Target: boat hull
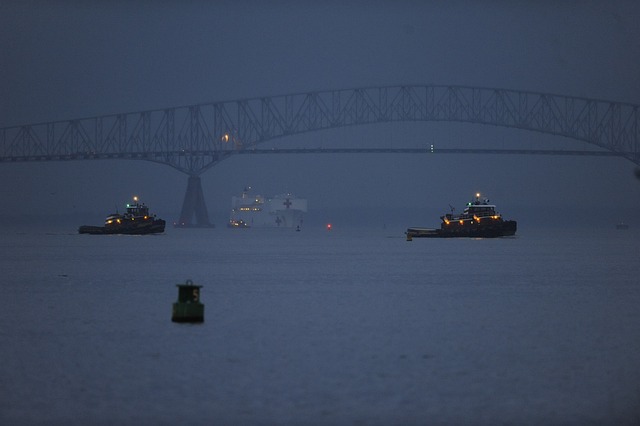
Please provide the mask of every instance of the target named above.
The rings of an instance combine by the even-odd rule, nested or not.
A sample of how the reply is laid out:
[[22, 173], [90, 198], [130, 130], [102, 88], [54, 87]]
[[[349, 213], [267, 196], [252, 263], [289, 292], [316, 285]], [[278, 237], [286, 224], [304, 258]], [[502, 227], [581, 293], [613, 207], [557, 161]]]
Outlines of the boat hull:
[[116, 234], [141, 235], [147, 234], [163, 233], [165, 229], [165, 221], [161, 219], [155, 219], [157, 220], [130, 222], [114, 226], [80, 226], [78, 230], [79, 234], [107, 235]]
[[456, 225], [444, 227], [439, 229], [427, 228], [408, 228], [406, 232], [407, 237], [414, 238], [492, 238], [508, 236], [514, 236], [517, 230], [517, 221], [502, 221], [497, 223], [490, 223], [486, 225], [479, 224], [473, 225]]

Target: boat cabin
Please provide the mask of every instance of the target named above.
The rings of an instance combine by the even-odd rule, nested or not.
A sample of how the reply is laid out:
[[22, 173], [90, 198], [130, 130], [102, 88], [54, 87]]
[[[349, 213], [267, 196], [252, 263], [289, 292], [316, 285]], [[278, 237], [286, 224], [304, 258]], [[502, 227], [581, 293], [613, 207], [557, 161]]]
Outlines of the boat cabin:
[[482, 204], [474, 203], [469, 203], [464, 210], [464, 214], [470, 216], [475, 215], [479, 217], [492, 216], [496, 215], [495, 209], [495, 205], [491, 205], [483, 203]]
[[126, 214], [135, 217], [146, 216], [144, 217], [149, 216], [149, 209], [146, 205], [137, 203], [135, 204], [127, 204], [126, 209]]
[[488, 199], [480, 200], [480, 194], [476, 194], [476, 199], [467, 203], [462, 214], [456, 215], [451, 212], [440, 218], [447, 224], [451, 221], [474, 220], [480, 220], [480, 218], [489, 217], [499, 220], [500, 216], [496, 211], [496, 206], [489, 203]]

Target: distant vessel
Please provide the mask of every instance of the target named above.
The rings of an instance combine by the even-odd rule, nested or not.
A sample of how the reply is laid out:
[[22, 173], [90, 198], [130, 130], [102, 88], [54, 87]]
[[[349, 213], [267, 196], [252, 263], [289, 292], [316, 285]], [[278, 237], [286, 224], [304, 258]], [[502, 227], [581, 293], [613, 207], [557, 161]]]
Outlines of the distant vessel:
[[616, 229], [621, 230], [627, 230], [629, 227], [629, 225], [623, 222], [621, 222], [616, 224]]
[[307, 211], [308, 204], [306, 199], [296, 197], [289, 193], [278, 195], [271, 198], [267, 198], [260, 195], [250, 195], [251, 187], [246, 187], [240, 196], [232, 196], [232, 207], [228, 227], [233, 228], [268, 227], [295, 228], [299, 230], [303, 222], [304, 215]]
[[134, 203], [126, 205], [126, 211], [124, 214], [114, 213], [106, 217], [104, 226], [91, 226], [85, 225], [79, 227], [78, 232], [81, 234], [143, 234], [160, 233], [164, 232], [165, 226], [165, 221], [149, 214], [149, 210], [147, 206], [138, 202], [138, 197], [133, 197]]
[[480, 201], [480, 194], [476, 194], [476, 199], [466, 204], [463, 214], [457, 215], [453, 214], [453, 208], [451, 213], [441, 216], [441, 225], [439, 229], [429, 228], [420, 228], [414, 227], [406, 229], [407, 240], [414, 238], [440, 238], [463, 237], [472, 237], [489, 238], [515, 235], [517, 228], [517, 222], [512, 220], [504, 220], [500, 214], [496, 212], [496, 206], [492, 204], [486, 199]]

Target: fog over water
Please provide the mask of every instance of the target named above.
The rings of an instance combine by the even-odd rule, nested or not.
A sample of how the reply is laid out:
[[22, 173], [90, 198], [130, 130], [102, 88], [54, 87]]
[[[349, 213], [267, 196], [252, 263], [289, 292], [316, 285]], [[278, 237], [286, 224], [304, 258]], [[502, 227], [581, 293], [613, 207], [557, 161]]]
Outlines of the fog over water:
[[[451, 84], [524, 90], [633, 103], [640, 103], [640, 83], [636, 77], [640, 59], [640, 7], [633, 1], [496, 2], [435, 2], [397, 1], [351, 2], [236, 1], [144, 2], [11, 1], [0, 4], [0, 70], [0, 127], [209, 102], [311, 91], [400, 84]], [[414, 222], [446, 210], [449, 204], [460, 206], [479, 190], [506, 212], [525, 214], [533, 205], [547, 217], [569, 211], [581, 221], [588, 222], [597, 215], [609, 221], [632, 220], [640, 205], [640, 185], [633, 175], [634, 165], [625, 159], [607, 158], [494, 155], [442, 155], [430, 157], [373, 154], [369, 155], [319, 155], [239, 156], [224, 161], [202, 175], [204, 193], [214, 223], [226, 222], [231, 197], [249, 185], [265, 196], [289, 192], [308, 198], [312, 212], [326, 211], [318, 220], [351, 211], [344, 220], [354, 223], [367, 216], [373, 223], [388, 222], [387, 216]], [[86, 213], [97, 218], [138, 194], [161, 215], [173, 221], [179, 215], [187, 177], [166, 166], [136, 161], [87, 161], [60, 163], [1, 164], [0, 216], [29, 213], [50, 216]], [[504, 128], [457, 123], [387, 123], [298, 135], [274, 141], [273, 146], [315, 147], [337, 142], [347, 147], [385, 146], [414, 147], [428, 143], [440, 147], [586, 149], [590, 146], [570, 139]], [[384, 218], [373, 214], [385, 210]]]
[[[200, 176], [214, 230], [175, 230], [149, 238], [85, 238], [75, 233], [80, 224], [97, 224], [136, 195], [169, 224], [179, 217], [188, 177], [167, 165], [131, 160], [0, 163], [0, 232], [3, 298], [0, 325], [0, 369], [0, 423], [119, 423], [156, 424], [180, 420], [169, 408], [176, 400], [199, 413], [187, 419], [205, 425], [213, 418], [235, 423], [299, 424], [312, 418], [317, 424], [408, 424], [430, 419], [443, 424], [490, 424], [503, 423], [634, 424], [640, 418], [637, 363], [638, 247], [640, 188], [636, 165], [622, 158], [581, 156], [352, 154], [232, 155]], [[455, 85], [528, 91], [640, 104], [640, 3], [633, 1], [215, 1], [8, 1], [0, 4], [0, 128], [222, 101], [329, 90], [402, 85]], [[276, 139], [262, 146], [300, 148], [327, 147], [550, 149], [588, 150], [593, 146], [568, 138], [493, 126], [440, 122], [397, 123], [338, 128]], [[451, 204], [458, 210], [478, 191], [491, 200], [506, 218], [518, 220], [518, 236], [501, 240], [403, 241], [407, 226], [435, 226]], [[310, 201], [304, 229], [300, 234], [234, 233], [226, 228], [232, 198], [248, 186], [264, 197], [289, 192]], [[202, 328], [173, 328], [166, 321], [176, 282], [190, 277], [206, 286], [208, 318]], [[205, 375], [186, 374], [174, 364], [185, 356], [180, 347], [197, 348], [186, 355]], [[628, 234], [614, 229], [621, 220], [631, 225]], [[63, 306], [68, 298], [82, 309], [70, 311]], [[194, 382], [201, 398], [184, 391]], [[325, 233], [325, 224], [333, 223], [334, 234]]]

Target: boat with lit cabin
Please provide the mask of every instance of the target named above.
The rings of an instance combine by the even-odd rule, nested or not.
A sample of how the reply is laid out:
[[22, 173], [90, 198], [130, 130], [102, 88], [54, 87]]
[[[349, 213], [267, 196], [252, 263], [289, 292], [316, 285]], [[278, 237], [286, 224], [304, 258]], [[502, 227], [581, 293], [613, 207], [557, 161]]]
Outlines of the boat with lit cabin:
[[126, 212], [122, 214], [116, 212], [107, 216], [104, 226], [96, 226], [84, 225], [79, 227], [78, 232], [81, 234], [94, 234], [98, 235], [111, 234], [131, 234], [138, 235], [145, 234], [162, 233], [165, 229], [165, 221], [149, 214], [149, 208], [144, 204], [140, 204], [137, 197], [133, 197], [134, 203], [130, 203], [126, 205]]
[[488, 199], [480, 199], [480, 194], [476, 194], [476, 199], [468, 203], [465, 207], [463, 213], [458, 215], [454, 214], [453, 210], [441, 217], [441, 223], [440, 228], [427, 228], [411, 227], [406, 230], [407, 240], [414, 238], [447, 238], [456, 237], [489, 238], [508, 236], [515, 235], [517, 228], [517, 222], [513, 220], [504, 220], [501, 214], [496, 211], [496, 206], [489, 203]]

